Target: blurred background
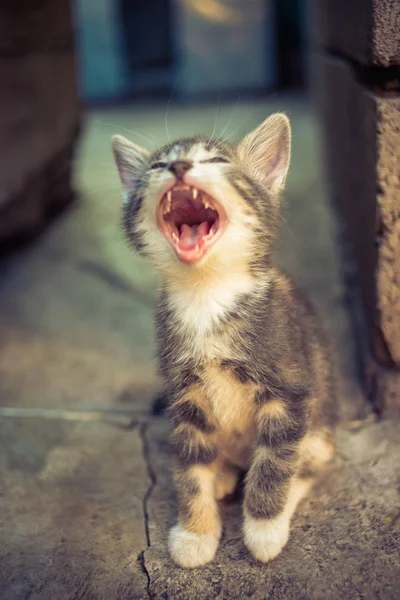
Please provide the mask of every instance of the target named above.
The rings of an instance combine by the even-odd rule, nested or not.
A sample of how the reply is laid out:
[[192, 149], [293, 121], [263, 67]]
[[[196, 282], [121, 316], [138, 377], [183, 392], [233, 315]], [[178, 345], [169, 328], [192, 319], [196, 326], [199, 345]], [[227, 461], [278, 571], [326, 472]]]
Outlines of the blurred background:
[[162, 97], [173, 93], [174, 97], [209, 97], [216, 94], [232, 95], [239, 92], [260, 93], [271, 90], [304, 86], [306, 67], [305, 40], [305, 4], [299, 0], [248, 0], [244, 2], [240, 0], [221, 1], [217, 0], [159, 0], [147, 1], [75, 0], [74, 5], [81, 94], [86, 101], [93, 102], [138, 98], [145, 96]]
[[[146, 598], [152, 567], [161, 597], [187, 597], [164, 592], [175, 580], [166, 578], [164, 532], [175, 513], [175, 501], [171, 490], [168, 430], [164, 419], [153, 428], [152, 405], [161, 390], [155, 359], [153, 313], [157, 281], [149, 265], [129, 250], [121, 226], [121, 191], [110, 148], [111, 135], [118, 133], [150, 149], [178, 136], [213, 133], [235, 143], [274, 111], [285, 111], [292, 122], [293, 149], [276, 258], [312, 299], [336, 349], [341, 416], [346, 421], [363, 418], [370, 413], [369, 397], [380, 414], [398, 413], [400, 382], [400, 238], [398, 226], [400, 143], [400, 3], [396, 1], [291, 0], [2, 0], [0, 8], [0, 451], [1, 508], [0, 591], [1, 598]], [[357, 568], [374, 563], [376, 543], [365, 544], [364, 529], [372, 536], [387, 506], [372, 514], [370, 527], [354, 525], [362, 511], [353, 503], [356, 477], [349, 470], [348, 485], [337, 505], [356, 506], [351, 523], [353, 539], [361, 532], [357, 565], [335, 562], [338, 591], [354, 577], [365, 583], [365, 570], [358, 576]], [[288, 568], [288, 590], [298, 576], [319, 590], [320, 574], [306, 569], [300, 543]], [[315, 564], [338, 536], [334, 526], [326, 534], [326, 545], [312, 546], [310, 563]], [[230, 524], [233, 548], [239, 543], [238, 515], [232, 512]], [[230, 557], [223, 554], [218, 567], [230, 586]], [[254, 566], [254, 581], [270, 586], [269, 572]], [[343, 449], [347, 469], [352, 469], [353, 445]], [[340, 511], [337, 528], [347, 531], [346, 515]], [[333, 478], [328, 507], [341, 483]], [[143, 570], [145, 548], [150, 564]], [[364, 447], [381, 447], [376, 439]], [[205, 597], [215, 597], [206, 584]], [[279, 575], [286, 578], [284, 562]]]

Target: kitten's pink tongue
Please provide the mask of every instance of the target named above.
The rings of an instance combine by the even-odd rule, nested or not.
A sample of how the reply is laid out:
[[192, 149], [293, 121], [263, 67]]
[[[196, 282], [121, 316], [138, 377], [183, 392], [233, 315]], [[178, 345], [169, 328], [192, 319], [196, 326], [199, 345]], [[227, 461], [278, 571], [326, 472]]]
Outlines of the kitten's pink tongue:
[[194, 248], [198, 244], [201, 242], [204, 236], [208, 235], [210, 228], [209, 222], [203, 222], [199, 225], [190, 226], [186, 224], [182, 224], [180, 231], [179, 244], [181, 248], [188, 249]]

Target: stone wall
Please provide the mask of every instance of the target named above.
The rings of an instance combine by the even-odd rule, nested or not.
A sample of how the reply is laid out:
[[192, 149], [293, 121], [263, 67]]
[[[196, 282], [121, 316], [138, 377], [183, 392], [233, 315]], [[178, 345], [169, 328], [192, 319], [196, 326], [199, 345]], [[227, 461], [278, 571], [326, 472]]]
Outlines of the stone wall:
[[361, 359], [362, 373], [368, 394], [379, 412], [400, 414], [400, 2], [396, 0], [311, 0], [310, 31], [312, 40], [314, 88], [322, 123], [327, 169], [332, 200], [345, 227], [357, 268], [358, 291], [353, 289], [350, 295], [352, 308], [363, 316], [354, 315], [354, 323], [362, 323], [363, 332], [358, 326], [355, 331]]
[[72, 197], [71, 178], [71, 162], [79, 125], [79, 107], [76, 74], [71, 6], [69, 0], [22, 0], [18, 1], [2, 0], [0, 8], [0, 145], [2, 153], [0, 164], [0, 248], [13, 244], [18, 240], [32, 235], [41, 229], [50, 215], [56, 212], [69, 203]]

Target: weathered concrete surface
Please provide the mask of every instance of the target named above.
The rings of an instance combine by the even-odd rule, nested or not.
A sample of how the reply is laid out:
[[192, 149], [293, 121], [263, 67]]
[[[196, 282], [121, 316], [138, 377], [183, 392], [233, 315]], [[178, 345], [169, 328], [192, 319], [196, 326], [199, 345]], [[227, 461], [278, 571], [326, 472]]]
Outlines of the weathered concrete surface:
[[21, 419], [0, 419], [0, 455], [1, 505], [0, 528], [0, 597], [4, 600], [54, 600], [82, 598], [110, 599], [147, 598], [147, 580], [140, 563], [140, 553], [147, 544], [143, 504], [146, 493], [151, 483], [143, 455], [143, 441], [139, 430], [121, 431], [107, 424], [66, 423], [61, 420], [51, 422]]
[[400, 368], [400, 342], [399, 338], [400, 322], [400, 228], [399, 209], [400, 187], [400, 95], [395, 98], [376, 98], [377, 162], [376, 166], [377, 176], [377, 231], [378, 261], [376, 279], [378, 301], [379, 325], [390, 357], [396, 366]]
[[[0, 597], [9, 600], [99, 600], [147, 598], [149, 593], [162, 598], [230, 597], [309, 598], [335, 598], [350, 597], [390, 599], [396, 580], [390, 546], [396, 542], [395, 469], [398, 451], [395, 438], [396, 426], [372, 425], [362, 432], [341, 434], [340, 457], [329, 478], [315, 490], [314, 499], [306, 502], [295, 521], [292, 542], [280, 559], [266, 566], [255, 565], [240, 541], [240, 509], [237, 503], [225, 508], [226, 533], [215, 563], [203, 570], [183, 572], [166, 558], [165, 536], [176, 510], [170, 470], [172, 460], [165, 421], [150, 419], [147, 430], [116, 428], [111, 416], [127, 410], [134, 421], [138, 411], [150, 410], [150, 400], [159, 386], [155, 376], [152, 310], [156, 282], [149, 266], [126, 247], [120, 228], [120, 190], [109, 147], [110, 134], [120, 131], [140, 143], [154, 145], [147, 137], [156, 131], [160, 141], [166, 140], [164, 106], [97, 112], [90, 116], [77, 167], [76, 180], [82, 199], [37, 242], [1, 264], [0, 289], [0, 410], [10, 407], [23, 414], [25, 409], [50, 409], [54, 418], [0, 418], [1, 471], [0, 504]], [[334, 237], [335, 228], [322, 177], [314, 121], [304, 101], [278, 99], [239, 104], [225, 133], [237, 139], [275, 110], [286, 110], [293, 122], [293, 164], [288, 183], [287, 206], [283, 214], [279, 260], [314, 300], [338, 351], [341, 412], [346, 421], [369, 414], [358, 383]], [[171, 107], [167, 118], [170, 137], [200, 130], [212, 134], [217, 106]], [[71, 422], [67, 408], [83, 420], [82, 410], [107, 410], [107, 422]], [[217, 133], [225, 127], [232, 115], [233, 106], [220, 105]], [[366, 457], [379, 461], [371, 466]]]
[[171, 484], [172, 452], [167, 440], [168, 428], [163, 420], [149, 426], [145, 432], [118, 430], [109, 425], [46, 423], [35, 421], [1, 419], [1, 449], [0, 473], [2, 489], [0, 531], [0, 596], [6, 600], [21, 600], [28, 597], [36, 600], [71, 599], [140, 599], [149, 597], [179, 599], [248, 598], [259, 599], [338, 599], [344, 597], [390, 600], [397, 598], [400, 583], [399, 556], [400, 532], [399, 507], [399, 475], [400, 443], [398, 423], [367, 424], [357, 432], [340, 431], [338, 458], [331, 470], [300, 508], [294, 520], [290, 542], [280, 557], [268, 565], [257, 564], [248, 554], [241, 539], [241, 513], [239, 501], [221, 506], [225, 529], [215, 561], [206, 568], [188, 571], [177, 568], [166, 553], [166, 530], [176, 519], [176, 500]]
[[152, 298], [137, 298], [133, 290], [104, 265], [83, 258], [58, 257], [52, 253], [36, 256], [34, 249], [30, 255], [26, 254], [23, 260], [15, 259], [4, 268], [2, 292], [0, 299], [1, 350], [0, 355], [0, 405], [35, 406], [65, 408], [75, 406], [104, 408], [149, 400], [158, 391], [152, 359], [154, 352], [152, 312]]
[[387, 423], [366, 426], [357, 432], [340, 431], [338, 456], [330, 471], [314, 490], [310, 498], [301, 504], [293, 522], [291, 537], [282, 554], [267, 566], [257, 562], [250, 557], [242, 541], [240, 502], [222, 506], [221, 510], [225, 528], [219, 549], [213, 563], [201, 569], [186, 570], [175, 567], [166, 552], [166, 525], [172, 525], [176, 517], [175, 497], [170, 487], [170, 474], [166, 467], [168, 450], [164, 427], [154, 427], [149, 430], [150, 448], [150, 461], [156, 474], [156, 484], [148, 501], [150, 546], [144, 553], [144, 564], [150, 578], [150, 594], [156, 598], [168, 598], [176, 600], [250, 598], [254, 600], [274, 599], [291, 600], [337, 600], [347, 598], [394, 600], [398, 598], [400, 582], [400, 514], [399, 497], [400, 475], [397, 464], [400, 457], [399, 424]]

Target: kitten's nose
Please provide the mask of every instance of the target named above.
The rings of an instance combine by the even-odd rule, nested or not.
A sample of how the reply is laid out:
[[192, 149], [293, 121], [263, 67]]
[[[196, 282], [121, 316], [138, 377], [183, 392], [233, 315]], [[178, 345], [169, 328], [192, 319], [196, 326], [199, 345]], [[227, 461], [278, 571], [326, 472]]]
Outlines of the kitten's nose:
[[177, 160], [170, 163], [168, 169], [177, 177], [178, 181], [179, 179], [183, 179], [184, 174], [193, 166], [191, 162], [186, 160]]

